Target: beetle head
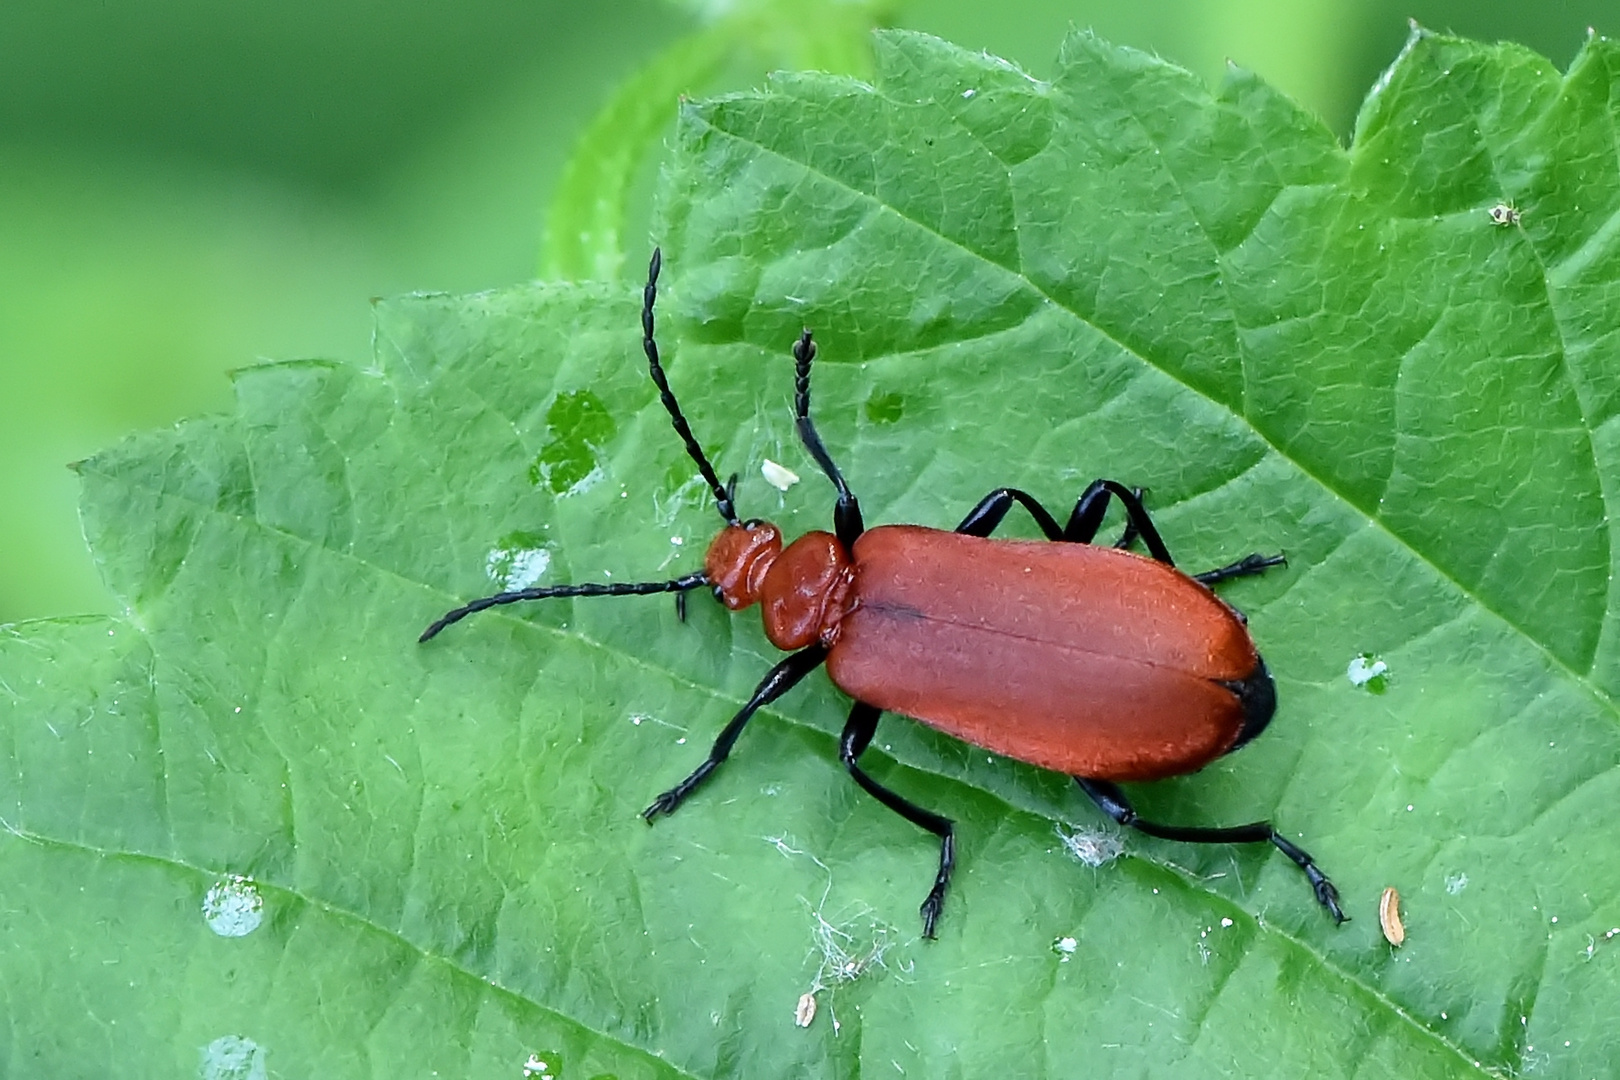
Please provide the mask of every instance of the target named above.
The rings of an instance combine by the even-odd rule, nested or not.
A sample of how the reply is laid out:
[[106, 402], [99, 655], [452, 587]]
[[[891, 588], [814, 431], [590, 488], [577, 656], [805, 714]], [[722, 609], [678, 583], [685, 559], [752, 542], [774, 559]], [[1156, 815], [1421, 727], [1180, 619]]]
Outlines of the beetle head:
[[770, 523], [758, 520], [729, 525], [720, 532], [711, 544], [706, 555], [704, 575], [721, 601], [731, 610], [741, 610], [758, 602], [766, 574], [782, 551], [782, 536], [779, 529]]

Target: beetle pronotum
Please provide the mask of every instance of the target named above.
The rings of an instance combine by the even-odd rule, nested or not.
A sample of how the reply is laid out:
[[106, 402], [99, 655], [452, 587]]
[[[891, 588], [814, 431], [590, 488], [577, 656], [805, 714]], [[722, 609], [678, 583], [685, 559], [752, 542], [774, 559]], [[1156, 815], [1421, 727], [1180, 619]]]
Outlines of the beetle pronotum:
[[[1342, 923], [1338, 892], [1309, 855], [1266, 822], [1219, 828], [1165, 825], [1140, 818], [1117, 782], [1151, 780], [1192, 772], [1250, 741], [1266, 727], [1275, 709], [1275, 687], [1240, 615], [1216, 597], [1209, 587], [1229, 578], [1261, 573], [1285, 560], [1256, 554], [1190, 577], [1178, 570], [1136, 490], [1103, 478], [1086, 487], [1064, 526], [1029, 493], [1005, 486], [988, 493], [951, 532], [911, 525], [865, 526], [857, 499], [817, 433], [810, 415], [810, 373], [817, 349], [808, 328], [794, 345], [796, 427], [806, 450], [835, 487], [834, 532], [811, 531], [785, 547], [779, 529], [765, 521], [738, 518], [733, 486], [721, 483], [670, 390], [654, 337], [654, 307], [662, 254], [654, 250], [642, 302], [643, 347], [658, 396], [727, 523], [708, 548], [703, 570], [662, 582], [558, 585], [514, 590], [478, 599], [444, 614], [421, 634], [424, 642], [471, 613], [514, 602], [552, 598], [675, 593], [682, 612], [686, 592], [706, 587], [732, 611], [760, 603], [768, 640], [791, 654], [772, 669], [719, 735], [705, 761], [642, 811], [647, 822], [677, 809], [727, 757], [752, 716], [824, 663], [833, 682], [855, 700], [840, 740], [840, 760], [860, 786], [891, 810], [940, 838], [938, 872], [921, 908], [924, 936], [933, 937], [955, 863], [953, 822], [874, 781], [859, 765], [883, 711], [899, 712], [987, 750], [1071, 775], [1089, 798], [1118, 823], [1154, 837], [1192, 843], [1271, 843], [1302, 869], [1319, 902]], [[1048, 541], [990, 540], [1015, 503], [1031, 515]], [[1092, 544], [1112, 499], [1119, 499], [1128, 520], [1123, 536], [1111, 547]], [[1151, 558], [1126, 550], [1139, 538]]]

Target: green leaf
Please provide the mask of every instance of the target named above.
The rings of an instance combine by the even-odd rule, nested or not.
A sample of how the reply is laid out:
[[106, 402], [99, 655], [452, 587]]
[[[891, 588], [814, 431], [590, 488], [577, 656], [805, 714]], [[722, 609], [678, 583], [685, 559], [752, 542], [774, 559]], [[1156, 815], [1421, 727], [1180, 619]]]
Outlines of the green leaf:
[[540, 276], [548, 279], [615, 280], [624, 258], [624, 234], [631, 189], [641, 164], [668, 126], [677, 98], [691, 87], [706, 85], [720, 71], [736, 41], [732, 25], [722, 22], [678, 39], [624, 82], [592, 119], [569, 158], [548, 209], [546, 233], [540, 260]]
[[620, 86], [580, 136], [548, 208], [546, 234], [539, 268], [542, 279], [616, 281], [622, 269], [632, 190], [648, 156], [656, 154], [683, 96], [709, 89], [730, 65], [756, 62], [762, 70], [779, 66], [806, 67], [848, 74], [864, 74], [869, 70], [868, 31], [888, 14], [889, 0], [747, 0], [706, 26], [671, 43]]
[[[528, 582], [659, 580], [692, 570], [718, 523], [639, 361], [639, 294], [607, 286], [551, 286], [381, 304], [374, 368], [286, 363], [241, 373], [236, 414], [136, 438], [84, 464], [86, 533], [128, 619], [28, 624], [1, 635], [3, 947], [11, 1071], [228, 1075], [911, 1076], [1040, 1075], [1595, 1076], [1619, 1056], [1620, 862], [1608, 823], [1620, 786], [1620, 657], [1607, 496], [1619, 481], [1620, 167], [1613, 125], [1620, 48], [1594, 38], [1564, 76], [1527, 51], [1418, 33], [1366, 104], [1352, 150], [1257, 80], [1237, 71], [1214, 93], [1169, 64], [1074, 35], [1050, 84], [917, 34], [880, 35], [876, 83], [788, 74], [765, 92], [687, 106], [664, 193], [661, 339], [675, 391], [722, 472], [740, 471], [739, 507], [794, 532], [827, 525], [831, 492], [795, 442], [789, 345], [803, 325], [817, 330], [816, 421], [872, 520], [951, 525], [992, 486], [1018, 485], [1060, 510], [1096, 475], [1141, 485], [1180, 564], [1202, 569], [1254, 550], [1286, 550], [1289, 568], [1229, 585], [1277, 679], [1281, 708], [1262, 739], [1197, 775], [1134, 790], [1144, 816], [1189, 825], [1273, 819], [1333, 876], [1355, 921], [1336, 928], [1277, 852], [1126, 838], [1126, 857], [1089, 869], [1071, 859], [1057, 827], [1098, 822], [1070, 783], [887, 717], [866, 760], [877, 779], [957, 821], [959, 869], [936, 943], [919, 942], [915, 910], [933, 874], [935, 843], [855, 788], [835, 759], [847, 702], [819, 675], [758, 717], [704, 791], [649, 830], [637, 811], [690, 769], [775, 657], [753, 618], [695, 602], [683, 627], [667, 598], [563, 601], [485, 612], [418, 647], [419, 629], [461, 599]], [[1406, 945], [1384, 944], [1375, 905], [1390, 884], [1402, 893]], [[758, 475], [767, 457], [807, 477], [783, 494]], [[821, 1016], [794, 1027], [795, 1003], [815, 988]]]

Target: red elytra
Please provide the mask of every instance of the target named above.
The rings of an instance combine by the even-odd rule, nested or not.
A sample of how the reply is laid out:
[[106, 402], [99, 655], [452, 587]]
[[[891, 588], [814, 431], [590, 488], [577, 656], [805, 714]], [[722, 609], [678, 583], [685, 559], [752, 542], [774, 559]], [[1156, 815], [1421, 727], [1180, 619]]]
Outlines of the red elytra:
[[974, 745], [1054, 771], [1109, 781], [1148, 781], [1192, 772], [1233, 748], [1246, 724], [1244, 702], [1230, 687], [1255, 678], [1262, 664], [1244, 625], [1210, 590], [1166, 565], [1126, 551], [1089, 545], [994, 540], [917, 526], [879, 526], [862, 532], [849, 555], [830, 532], [809, 532], [783, 550], [779, 529], [764, 522], [729, 526], [712, 542], [704, 570], [732, 611], [761, 604], [765, 633], [775, 647], [789, 652], [820, 642], [831, 681], [852, 698], [911, 717]]
[[[774, 524], [739, 519], [733, 504], [735, 481], [723, 486], [670, 391], [654, 338], [653, 310], [661, 258], [655, 250], [644, 295], [643, 345], [662, 403], [728, 523], [707, 549], [704, 571], [661, 582], [545, 586], [494, 594], [448, 612], [422, 632], [422, 642], [475, 611], [523, 600], [674, 592], [683, 616], [686, 591], [706, 587], [732, 611], [760, 604], [767, 638], [790, 656], [776, 665], [720, 734], [704, 763], [642, 812], [648, 822], [677, 808], [726, 758], [752, 715], [825, 662], [832, 682], [855, 700], [840, 742], [840, 759], [857, 782], [883, 804], [941, 839], [939, 870], [921, 909], [925, 935], [932, 938], [955, 863], [954, 823], [874, 781], [858, 764], [885, 710], [909, 716], [975, 746], [1074, 777], [1083, 791], [1116, 822], [1152, 836], [1192, 843], [1271, 843], [1302, 868], [1319, 902], [1342, 923], [1338, 892], [1306, 852], [1264, 822], [1221, 828], [1164, 825], [1139, 818], [1117, 782], [1154, 780], [1195, 771], [1260, 734], [1275, 713], [1275, 687], [1241, 616], [1209, 588], [1228, 578], [1260, 573], [1284, 560], [1256, 554], [1191, 577], [1177, 570], [1137, 492], [1109, 479], [1095, 481], [1081, 496], [1065, 526], [1025, 491], [1000, 487], [981, 500], [953, 532], [907, 524], [865, 528], [857, 499], [828, 453], [809, 415], [809, 378], [816, 347], [807, 329], [794, 346], [796, 423], [805, 448], [836, 487], [835, 532], [813, 531], [786, 545]], [[990, 539], [1015, 503], [1031, 513], [1047, 542]], [[1112, 547], [1092, 543], [1114, 498], [1126, 510], [1126, 531]], [[1126, 550], [1140, 539], [1152, 558]]]

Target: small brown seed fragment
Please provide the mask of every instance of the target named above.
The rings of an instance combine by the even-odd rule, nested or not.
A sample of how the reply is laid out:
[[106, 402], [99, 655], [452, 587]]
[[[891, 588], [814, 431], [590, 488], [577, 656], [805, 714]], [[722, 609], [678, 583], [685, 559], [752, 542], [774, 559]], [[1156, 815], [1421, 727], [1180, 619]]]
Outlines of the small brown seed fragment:
[[807, 992], [802, 995], [798, 1002], [795, 1013], [795, 1024], [801, 1028], [807, 1028], [812, 1022], [816, 1013], [817, 1001], [813, 992]]
[[1404, 941], [1405, 933], [1399, 910], [1400, 897], [1398, 891], [1393, 887], [1387, 887], [1381, 897], [1379, 907], [1379, 919], [1384, 937], [1393, 946], [1401, 946]]

